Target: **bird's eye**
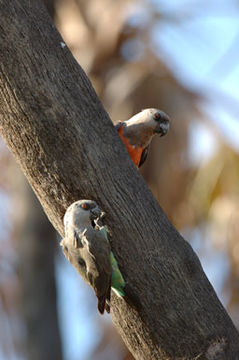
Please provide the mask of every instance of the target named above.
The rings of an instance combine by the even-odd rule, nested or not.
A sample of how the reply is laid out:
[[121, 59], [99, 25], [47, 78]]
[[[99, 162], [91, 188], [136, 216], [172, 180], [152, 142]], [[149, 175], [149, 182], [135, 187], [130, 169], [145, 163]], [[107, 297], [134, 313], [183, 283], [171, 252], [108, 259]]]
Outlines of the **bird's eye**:
[[90, 208], [89, 204], [88, 203], [84, 203], [81, 205], [82, 209], [87, 210]]
[[159, 121], [161, 118], [161, 114], [158, 112], [156, 112], [153, 117], [155, 121]]

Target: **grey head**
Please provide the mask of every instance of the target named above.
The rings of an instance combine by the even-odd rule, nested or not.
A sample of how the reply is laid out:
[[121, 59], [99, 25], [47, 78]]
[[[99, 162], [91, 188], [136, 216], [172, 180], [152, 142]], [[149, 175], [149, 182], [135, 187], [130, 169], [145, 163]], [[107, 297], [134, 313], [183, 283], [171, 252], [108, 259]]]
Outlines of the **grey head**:
[[148, 109], [143, 109], [141, 113], [146, 117], [149, 119], [149, 123], [153, 128], [153, 133], [156, 134], [160, 134], [160, 136], [162, 136], [166, 135], [169, 129], [170, 125], [170, 119], [168, 115], [161, 110], [154, 108], [150, 108]]
[[66, 212], [64, 216], [64, 221], [65, 231], [67, 231], [68, 226], [80, 229], [82, 229], [91, 226], [95, 227], [95, 220], [101, 217], [102, 213], [99, 207], [95, 201], [91, 200], [87, 200], [83, 199], [84, 200], [79, 200], [73, 203], [68, 207]]

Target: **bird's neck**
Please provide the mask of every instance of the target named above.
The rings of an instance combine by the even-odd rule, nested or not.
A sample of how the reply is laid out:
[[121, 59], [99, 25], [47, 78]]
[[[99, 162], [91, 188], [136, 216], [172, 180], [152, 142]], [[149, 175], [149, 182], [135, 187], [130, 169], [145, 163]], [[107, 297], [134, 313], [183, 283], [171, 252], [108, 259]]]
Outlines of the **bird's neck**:
[[150, 142], [154, 134], [152, 128], [147, 127], [142, 123], [138, 122], [136, 123], [129, 123], [124, 127], [123, 132], [124, 136], [127, 138], [131, 145], [138, 147], [142, 147], [145, 148]]

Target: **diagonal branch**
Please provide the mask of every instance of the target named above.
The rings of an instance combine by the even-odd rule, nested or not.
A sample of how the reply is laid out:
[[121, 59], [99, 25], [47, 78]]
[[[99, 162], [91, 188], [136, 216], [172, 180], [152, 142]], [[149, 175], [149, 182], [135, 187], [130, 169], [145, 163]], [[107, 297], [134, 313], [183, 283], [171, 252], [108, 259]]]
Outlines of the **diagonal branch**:
[[28, 180], [39, 198], [46, 213], [57, 230], [63, 235], [62, 217], [68, 205], [78, 199], [85, 198], [94, 199], [105, 211], [107, 215], [106, 219], [113, 234], [112, 247], [124, 276], [134, 297], [140, 300], [141, 307], [133, 307], [113, 296], [112, 303], [112, 317], [125, 342], [136, 359], [228, 359], [236, 359], [239, 352], [239, 335], [202, 270], [200, 263], [193, 251], [169, 222], [130, 160], [109, 118], [98, 99], [89, 81], [83, 71], [73, 58], [51, 21], [41, 2], [36, 0], [11, 0], [11, 7], [8, 0], [0, 0], [0, 131], [8, 146], [21, 166]]

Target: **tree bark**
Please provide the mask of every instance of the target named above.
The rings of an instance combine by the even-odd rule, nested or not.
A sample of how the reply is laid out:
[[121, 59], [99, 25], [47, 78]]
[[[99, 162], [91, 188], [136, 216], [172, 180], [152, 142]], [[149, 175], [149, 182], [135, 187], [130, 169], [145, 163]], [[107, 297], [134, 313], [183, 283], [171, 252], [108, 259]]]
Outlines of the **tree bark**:
[[198, 259], [192, 249], [169, 222], [129, 158], [108, 116], [104, 110], [84, 72], [73, 58], [51, 21], [49, 16], [40, 1], [12, 0], [9, 7], [9, 1], [0, 0], [0, 97], [1, 101], [0, 114], [0, 131], [8, 146], [21, 166], [49, 218], [60, 234], [64, 236], [62, 220], [66, 208], [75, 200], [84, 198], [94, 199], [106, 211], [106, 221], [112, 232], [112, 247], [131, 293], [133, 301], [138, 300], [133, 307], [126, 302], [112, 295], [112, 318], [123, 339], [136, 359], [238, 359], [239, 349], [239, 336], [232, 322], [217, 297], [205, 275]]
[[52, 19], [54, 19], [55, 13], [55, 8], [57, 0], [42, 0], [48, 12]]

